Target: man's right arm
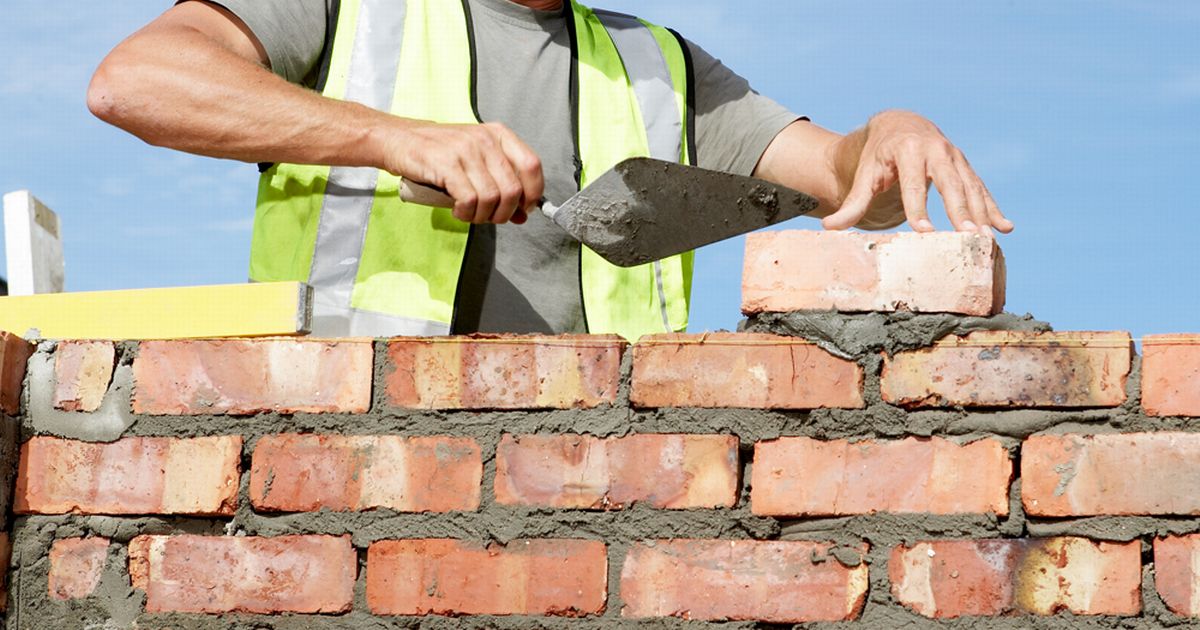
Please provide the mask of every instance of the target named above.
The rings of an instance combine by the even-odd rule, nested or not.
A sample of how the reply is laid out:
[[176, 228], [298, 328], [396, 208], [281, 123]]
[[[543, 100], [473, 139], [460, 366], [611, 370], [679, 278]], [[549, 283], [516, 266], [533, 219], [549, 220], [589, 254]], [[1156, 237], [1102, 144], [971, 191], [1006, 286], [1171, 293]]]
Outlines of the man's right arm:
[[455, 200], [454, 216], [473, 223], [519, 221], [542, 197], [543, 183], [539, 158], [511, 131], [499, 125], [445, 125], [396, 117], [356, 103], [333, 100], [288, 82], [268, 70], [269, 60], [260, 42], [238, 17], [218, 5], [192, 0], [178, 4], [116, 47], [100, 65], [88, 90], [88, 107], [96, 116], [153, 144], [202, 155], [243, 161], [376, 167], [405, 178], [444, 187]]

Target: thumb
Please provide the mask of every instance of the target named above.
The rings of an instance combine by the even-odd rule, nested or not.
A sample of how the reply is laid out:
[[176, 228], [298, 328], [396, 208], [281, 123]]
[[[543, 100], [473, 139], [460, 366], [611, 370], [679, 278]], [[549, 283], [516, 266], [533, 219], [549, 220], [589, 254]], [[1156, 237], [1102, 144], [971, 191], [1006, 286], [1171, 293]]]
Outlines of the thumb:
[[840, 208], [834, 213], [822, 219], [822, 226], [828, 230], [843, 230], [853, 227], [859, 223], [867, 213], [869, 205], [876, 195], [886, 188], [886, 172], [873, 163], [860, 165], [850, 190], [847, 194]]

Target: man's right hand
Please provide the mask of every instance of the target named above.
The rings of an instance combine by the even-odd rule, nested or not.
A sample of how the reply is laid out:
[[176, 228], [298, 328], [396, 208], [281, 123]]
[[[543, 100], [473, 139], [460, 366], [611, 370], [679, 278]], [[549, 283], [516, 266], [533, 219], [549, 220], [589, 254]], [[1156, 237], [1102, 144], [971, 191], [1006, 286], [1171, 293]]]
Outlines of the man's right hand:
[[383, 128], [375, 137], [380, 138], [382, 168], [409, 180], [438, 186], [446, 190], [455, 201], [453, 212], [456, 218], [469, 223], [524, 223], [528, 215], [540, 202], [545, 187], [540, 159], [516, 134], [503, 125], [495, 123], [476, 125], [450, 125], [397, 119], [397, 123]]
[[291, 83], [270, 72], [268, 55], [258, 39], [239, 18], [218, 4], [195, 0], [181, 2], [116, 47], [100, 65], [88, 90], [88, 106], [96, 116], [153, 144], [207, 156], [257, 162], [376, 167], [416, 182], [440, 185], [455, 199], [454, 216], [475, 223], [523, 222], [527, 212], [540, 201], [544, 186], [540, 161], [524, 142], [502, 125], [447, 125], [401, 118], [354, 103], [330, 99]]

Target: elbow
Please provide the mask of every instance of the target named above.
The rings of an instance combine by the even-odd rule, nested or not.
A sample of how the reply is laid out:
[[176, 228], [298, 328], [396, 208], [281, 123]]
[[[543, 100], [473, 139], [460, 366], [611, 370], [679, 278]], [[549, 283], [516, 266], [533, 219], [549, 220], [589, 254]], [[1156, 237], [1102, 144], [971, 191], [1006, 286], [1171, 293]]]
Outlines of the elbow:
[[135, 122], [130, 116], [146, 103], [145, 81], [137, 78], [145, 73], [133, 52], [125, 50], [129, 43], [125, 43], [110, 53], [101, 63], [93, 75], [87, 90], [86, 99], [88, 110], [99, 119], [118, 127], [131, 131], [136, 131], [130, 128]]
[[114, 84], [112, 71], [109, 67], [109, 61], [107, 58], [95, 72], [87, 89], [86, 100], [88, 110], [96, 117], [111, 124], [117, 124], [116, 88]]

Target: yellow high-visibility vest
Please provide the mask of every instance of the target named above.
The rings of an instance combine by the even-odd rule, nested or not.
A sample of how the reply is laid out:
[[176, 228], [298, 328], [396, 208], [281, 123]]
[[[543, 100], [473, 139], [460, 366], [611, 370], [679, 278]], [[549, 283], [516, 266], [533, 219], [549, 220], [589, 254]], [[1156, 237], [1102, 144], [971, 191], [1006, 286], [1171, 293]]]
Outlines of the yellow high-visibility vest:
[[[251, 253], [250, 278], [259, 282], [299, 280], [314, 286], [313, 334], [324, 336], [448, 335], [453, 325], [460, 274], [472, 227], [454, 218], [450, 211], [400, 201], [399, 178], [379, 169], [278, 164], [265, 171], [261, 179]], [[578, 184], [585, 186], [625, 158], [646, 156], [690, 164], [694, 154], [689, 54], [678, 34], [627, 15], [589, 9], [571, 1], [569, 21], [574, 57], [571, 86], [575, 119]], [[341, 0], [320, 92], [326, 97], [357, 102], [401, 117], [445, 123], [480, 123], [474, 98], [474, 45], [467, 0]], [[685, 330], [688, 319], [693, 257], [691, 253], [628, 269], [612, 266], [584, 246], [580, 263], [582, 298], [589, 333], [615, 333], [633, 341], [645, 334]]]

